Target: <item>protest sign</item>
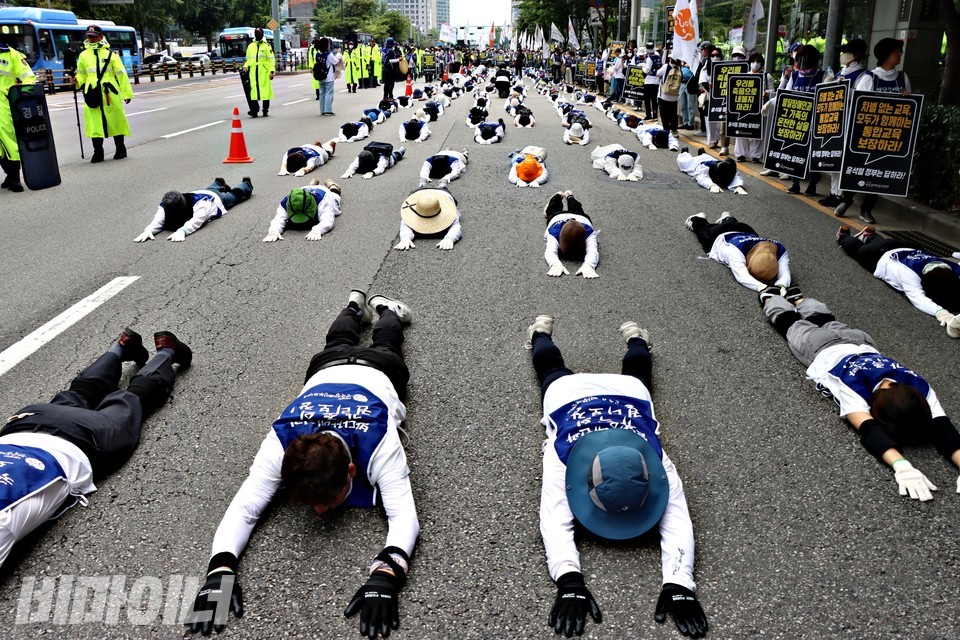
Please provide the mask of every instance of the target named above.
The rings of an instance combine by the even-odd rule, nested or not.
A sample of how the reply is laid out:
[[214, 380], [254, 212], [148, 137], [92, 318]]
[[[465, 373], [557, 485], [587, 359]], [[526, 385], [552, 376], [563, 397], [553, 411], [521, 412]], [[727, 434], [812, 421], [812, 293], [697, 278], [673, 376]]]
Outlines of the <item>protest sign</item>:
[[767, 145], [764, 168], [801, 179], [806, 177], [808, 170], [808, 162], [811, 139], [811, 130], [815, 98], [811, 93], [780, 91], [777, 96], [774, 111], [770, 138]]
[[625, 83], [623, 93], [623, 98], [627, 99], [642, 100], [644, 89], [643, 90], [645, 76], [642, 67], [634, 65], [627, 66], [625, 77]]
[[848, 82], [839, 82], [821, 85], [816, 87], [813, 127], [813, 139], [810, 160], [812, 170], [835, 172], [840, 171], [846, 128], [846, 102], [849, 95], [850, 87]]
[[729, 76], [727, 86], [727, 135], [731, 137], [751, 139], [762, 139], [762, 118], [761, 113], [763, 86], [763, 74], [738, 74]]
[[711, 83], [708, 116], [708, 120], [716, 122], [724, 121], [726, 117], [726, 109], [727, 87], [729, 76], [736, 74], [747, 74], [749, 65], [746, 61], [719, 61], [710, 64]]

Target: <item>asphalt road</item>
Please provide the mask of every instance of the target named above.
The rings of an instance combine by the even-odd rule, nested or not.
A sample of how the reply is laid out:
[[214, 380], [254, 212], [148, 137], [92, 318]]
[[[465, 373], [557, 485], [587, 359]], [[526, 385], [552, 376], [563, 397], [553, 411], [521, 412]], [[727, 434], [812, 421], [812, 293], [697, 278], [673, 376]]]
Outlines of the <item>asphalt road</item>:
[[[212, 536], [271, 422], [298, 392], [309, 359], [353, 286], [402, 298], [415, 310], [405, 348], [411, 371], [407, 449], [422, 531], [407, 586], [401, 595], [401, 638], [552, 638], [545, 621], [556, 591], [546, 572], [538, 525], [542, 430], [537, 387], [524, 343], [526, 327], [539, 312], [556, 314], [555, 339], [575, 371], [618, 372], [623, 349], [616, 326], [634, 318], [653, 333], [655, 403], [664, 443], [683, 479], [697, 537], [696, 580], [713, 638], [956, 638], [960, 633], [960, 497], [955, 493], [957, 470], [928, 447], [907, 454], [941, 490], [925, 505], [899, 497], [893, 475], [862, 450], [854, 434], [804, 378], [803, 369], [762, 316], [754, 294], [737, 285], [726, 268], [705, 259], [683, 220], [701, 210], [713, 219], [726, 209], [789, 247], [795, 280], [850, 324], [871, 332], [883, 351], [926, 376], [949, 413], [960, 408], [956, 348], [936, 324], [845, 256], [833, 242], [837, 223], [780, 188], [746, 175], [747, 196], [711, 195], [677, 170], [673, 152], [639, 150], [647, 178], [638, 184], [614, 182], [589, 166], [590, 147], [565, 147], [557, 118], [543, 97], [531, 95], [537, 128], [508, 130], [503, 144], [479, 147], [464, 122], [469, 100], [461, 97], [400, 164], [372, 181], [344, 180], [343, 213], [332, 232], [316, 243], [291, 230], [279, 244], [260, 243], [280, 197], [308, 180], [274, 175], [287, 147], [333, 137], [339, 125], [380, 100], [375, 90], [335, 95], [336, 117], [320, 117], [306, 75], [280, 77], [270, 118], [242, 121], [253, 165], [224, 165], [233, 106], [244, 107], [235, 75], [141, 93], [128, 108], [132, 130], [128, 159], [93, 165], [79, 159], [70, 96], [56, 95], [54, 119], [63, 183], [58, 189], [0, 196], [0, 349], [6, 348], [118, 275], [137, 275], [137, 281], [0, 378], [0, 405], [12, 413], [27, 403], [47, 400], [109, 345], [125, 324], [142, 333], [172, 329], [195, 349], [194, 366], [178, 380], [172, 401], [146, 422], [140, 447], [121, 470], [100, 483], [87, 509], [76, 509], [16, 548], [0, 573], [0, 635], [11, 640], [53, 632], [65, 638], [177, 638], [183, 629], [148, 605], [120, 610], [116, 623], [15, 623], [23, 585], [64, 576], [123, 576], [127, 585], [157, 579], [175, 610], [181, 601], [166, 586], [188, 576], [187, 602], [207, 563]], [[371, 510], [320, 517], [303, 508], [280, 503], [261, 522], [240, 563], [247, 615], [229, 622], [226, 638], [354, 638], [358, 624], [340, 615], [385, 540], [385, 517]], [[603, 624], [588, 623], [585, 638], [678, 638], [676, 628], [652, 621], [661, 579], [657, 541], [624, 546], [587, 541], [580, 545], [585, 579], [604, 612]], [[470, 149], [470, 170], [450, 188], [460, 202], [465, 236], [450, 253], [421, 240], [412, 252], [393, 252], [402, 198], [415, 187], [422, 159], [444, 147]], [[204, 187], [217, 175], [235, 181], [252, 175], [254, 196], [182, 243], [132, 241], [151, 218], [163, 191]], [[558, 189], [573, 189], [600, 230], [600, 279], [548, 278], [543, 257], [543, 204]], [[549, 182], [540, 189], [516, 189], [506, 181], [511, 150], [535, 143], [548, 149]], [[592, 111], [596, 144], [618, 142], [639, 151], [638, 142]], [[308, 177], [337, 178], [363, 145], [340, 144], [332, 162]], [[398, 143], [398, 115], [372, 137]], [[220, 120], [224, 122], [171, 138], [164, 136]]]

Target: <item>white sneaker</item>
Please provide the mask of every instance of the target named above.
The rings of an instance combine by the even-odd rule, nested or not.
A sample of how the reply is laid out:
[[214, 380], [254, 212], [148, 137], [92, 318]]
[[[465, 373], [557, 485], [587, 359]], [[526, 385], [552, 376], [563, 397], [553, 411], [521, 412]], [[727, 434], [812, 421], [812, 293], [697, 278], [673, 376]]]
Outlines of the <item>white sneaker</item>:
[[412, 320], [412, 311], [406, 304], [398, 300], [395, 300], [382, 295], [374, 295], [369, 300], [369, 305], [373, 310], [382, 305], [396, 313], [402, 325], [408, 325]]
[[719, 155], [722, 156], [727, 156], [728, 154], [728, 147], [726, 146], [722, 146], [719, 151]]
[[759, 173], [760, 176], [768, 177], [767, 176], [779, 177], [779, 172], [773, 170], [767, 169], [764, 170]]
[[642, 328], [634, 321], [625, 321], [620, 325], [618, 329], [625, 342], [629, 342], [632, 338], [639, 337], [646, 343], [648, 350], [652, 350], [652, 345], [649, 332], [647, 329]]
[[716, 224], [720, 224], [722, 223], [727, 219], [732, 217], [732, 214], [728, 211], [724, 211], [724, 213], [723, 211], [718, 219], [717, 218]]
[[348, 299], [348, 303], [353, 301], [362, 311], [361, 323], [368, 324], [372, 321], [372, 315], [373, 315], [371, 307], [367, 304], [366, 293], [361, 290], [355, 289], [350, 292]]
[[542, 333], [546, 335], [552, 335], [554, 319], [554, 316], [547, 314], [541, 314], [536, 317], [533, 323], [529, 325], [527, 333], [528, 335], [525, 348], [530, 349], [532, 348], [532, 339], [534, 333]]
[[686, 219], [685, 224], [688, 229], [692, 231], [694, 230], [694, 226], [693, 221], [696, 218], [700, 218], [706, 221], [708, 216], [703, 212], [701, 212], [690, 216]]

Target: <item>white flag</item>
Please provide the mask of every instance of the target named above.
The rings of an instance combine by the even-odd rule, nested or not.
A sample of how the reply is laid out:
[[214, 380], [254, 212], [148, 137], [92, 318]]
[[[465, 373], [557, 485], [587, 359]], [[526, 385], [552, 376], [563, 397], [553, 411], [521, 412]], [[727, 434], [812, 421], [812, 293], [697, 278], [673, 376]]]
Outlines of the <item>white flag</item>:
[[551, 22], [551, 33], [550, 40], [556, 42], [563, 42], [564, 40], [563, 35], [555, 24]]
[[568, 17], [568, 40], [571, 47], [575, 50], [580, 49], [580, 44], [575, 32], [572, 22], [572, 18]]
[[697, 51], [697, 42], [699, 35], [699, 30], [696, 0], [677, 0], [674, 11], [674, 27], [672, 53], [674, 58], [686, 61], [692, 68], [695, 64]]
[[752, 9], [748, 9], [748, 15], [744, 21], [745, 25], [743, 39], [743, 46], [749, 52], [753, 50], [756, 45], [758, 23], [760, 19], [764, 18], [765, 14], [761, 0], [753, 0]]

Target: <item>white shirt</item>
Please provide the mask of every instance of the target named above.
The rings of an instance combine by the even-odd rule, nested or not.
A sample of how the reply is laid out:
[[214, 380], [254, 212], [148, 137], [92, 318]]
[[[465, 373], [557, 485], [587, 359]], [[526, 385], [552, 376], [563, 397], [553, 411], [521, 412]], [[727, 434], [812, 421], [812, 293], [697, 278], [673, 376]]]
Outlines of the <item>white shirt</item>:
[[539, 186], [546, 182], [548, 177], [548, 171], [544, 164], [540, 164], [542, 170], [539, 176], [530, 182], [525, 182], [518, 177], [517, 168], [517, 163], [513, 161], [508, 177], [508, 181], [520, 187], [533, 186]]
[[342, 128], [340, 130], [338, 137], [339, 140], [345, 142], [355, 142], [363, 139], [369, 136], [369, 129], [366, 124], [360, 124], [357, 134], [354, 137], [348, 138], [344, 135]]
[[[677, 158], [678, 167], [684, 172], [693, 177], [701, 187], [709, 189], [714, 183], [709, 175], [709, 168], [705, 163], [717, 160], [708, 154], [705, 154], [695, 157], [688, 153], [680, 153]], [[728, 188], [731, 192], [737, 187], [744, 184], [738, 170]]]
[[[303, 171], [301, 175], [312, 172], [316, 168], [323, 165], [328, 161], [330, 156], [326, 149], [320, 146], [311, 144], [309, 145], [301, 145], [301, 148], [308, 149], [315, 151], [318, 155], [308, 158], [304, 168], [296, 173]], [[277, 175], [288, 175], [287, 166], [287, 153], [284, 154], [281, 165], [281, 172]]]
[[[23, 432], [0, 436], [0, 443], [41, 449], [52, 455], [60, 465], [67, 481], [55, 482], [42, 490], [24, 499], [8, 509], [0, 511], [0, 567], [4, 563], [16, 541], [22, 538], [46, 521], [55, 516], [69, 496], [81, 496], [98, 490], [92, 481], [92, 469], [88, 458], [78, 447], [66, 440], [49, 434]], [[81, 499], [79, 503], [86, 507], [86, 499]]]
[[[195, 232], [209, 220], [221, 217], [227, 211], [217, 193], [207, 190], [196, 190], [190, 193], [201, 194], [209, 197], [197, 201], [193, 206], [193, 216], [179, 229], [184, 231], [185, 235], [190, 235]], [[166, 214], [163, 206], [159, 206], [152, 222], [143, 230], [154, 235], [163, 230]]]
[[669, 67], [661, 57], [661, 67], [655, 73], [653, 70], [653, 61], [651, 55], [648, 54], [645, 59], [643, 66], [643, 70], [645, 75], [644, 84], [660, 84], [662, 70]]
[[[716, 238], [708, 256], [721, 264], [728, 266], [738, 283], [749, 289], [758, 292], [769, 285], [754, 278], [747, 269], [746, 256], [734, 245], [729, 244], [726, 240], [728, 236], [741, 232], [730, 232], [722, 234]], [[784, 251], [783, 255], [778, 259], [779, 269], [775, 284], [780, 286], [789, 287], [791, 283], [788, 252]]]
[[586, 249], [583, 263], [595, 269], [599, 261], [598, 242], [598, 231], [590, 220], [584, 216], [570, 213], [559, 213], [550, 218], [543, 236], [546, 241], [544, 259], [550, 267], [560, 263], [559, 254], [559, 242], [548, 230], [555, 224], [565, 222], [569, 220], [575, 220], [586, 226], [590, 227], [592, 231], [585, 240]]
[[[335, 220], [341, 213], [340, 195], [324, 188], [325, 194], [318, 206], [318, 223], [310, 230], [325, 234], [333, 228]], [[282, 234], [286, 226], [288, 219], [287, 212], [283, 206], [278, 206], [277, 211], [269, 227], [269, 233]], [[316, 187], [309, 186], [305, 189], [316, 189]]]
[[[372, 173], [376, 176], [382, 175], [387, 169], [395, 165], [396, 161], [392, 154], [388, 156], [380, 155], [377, 160], [377, 164]], [[359, 168], [359, 156], [353, 160], [342, 177], [348, 178], [356, 174]]]
[[[456, 219], [446, 232], [442, 239], [448, 239], [455, 243], [462, 237], [462, 231], [459, 212], [458, 210]], [[401, 220], [399, 234], [400, 240], [413, 240], [415, 237], [415, 233], [411, 227]]]
[[900, 262], [895, 254], [909, 249], [902, 248], [889, 251], [883, 254], [878, 262], [873, 275], [882, 280], [898, 291], [904, 293], [912, 304], [919, 310], [934, 317], [941, 307], [930, 299], [923, 290], [920, 277], [911, 269]]
[[[550, 413], [573, 400], [595, 395], [620, 395], [650, 400], [649, 392], [639, 380], [628, 376], [609, 374], [576, 374], [559, 378], [548, 389], [543, 402], [544, 415], [541, 421], [546, 430], [546, 438], [542, 446], [543, 456], [543, 480], [540, 509], [540, 528], [545, 548], [549, 575], [554, 580], [571, 571], [581, 572], [580, 558], [574, 538], [574, 517], [568, 502], [565, 489], [566, 467], [560, 460], [555, 448], [556, 428], [549, 419]], [[694, 553], [695, 548], [692, 522], [690, 518], [682, 483], [674, 465], [665, 451], [661, 460], [667, 475], [670, 491], [667, 506], [659, 523], [661, 543], [662, 583], [678, 584], [695, 591], [696, 585], [693, 579]]]
[[[384, 402], [388, 409], [388, 432], [371, 458], [367, 480], [379, 490], [388, 520], [388, 532], [385, 546], [398, 546], [410, 556], [419, 533], [419, 525], [409, 479], [409, 471], [397, 429], [406, 416], [405, 406], [398, 399], [394, 387], [386, 375], [374, 368], [358, 365], [340, 365], [319, 371], [306, 382], [301, 392], [323, 383], [355, 384], [363, 387]], [[271, 428], [256, 455], [248, 476], [231, 502], [215, 534], [210, 557], [222, 552], [227, 552], [239, 557], [259, 519], [280, 486], [284, 449], [275, 431]]]
[[625, 172], [619, 165], [616, 158], [610, 157], [609, 154], [626, 149], [622, 145], [616, 144], [612, 144], [604, 146], [598, 146], [591, 152], [592, 164], [593, 168], [603, 170], [612, 178], [622, 175], [630, 179], [639, 180], [643, 178], [643, 174], [642, 167], [639, 161], [639, 157], [635, 158], [633, 169], [629, 172]]
[[[451, 151], [441, 151], [434, 156], [446, 156], [451, 158], [450, 171], [446, 174], [437, 180], [449, 182], [457, 178], [466, 171], [467, 167], [466, 160], [462, 153]], [[432, 180], [430, 177], [432, 166], [429, 159], [423, 162], [419, 178], [422, 184], [430, 183]]]
[[[874, 78], [866, 73], [862, 73], [859, 77], [854, 90], [861, 91], [874, 91]], [[894, 81], [900, 72], [898, 69], [886, 70], [879, 66], [871, 71], [881, 79], [887, 81]], [[912, 93], [910, 81], [906, 73], [903, 73], [903, 80], [906, 92]]]

